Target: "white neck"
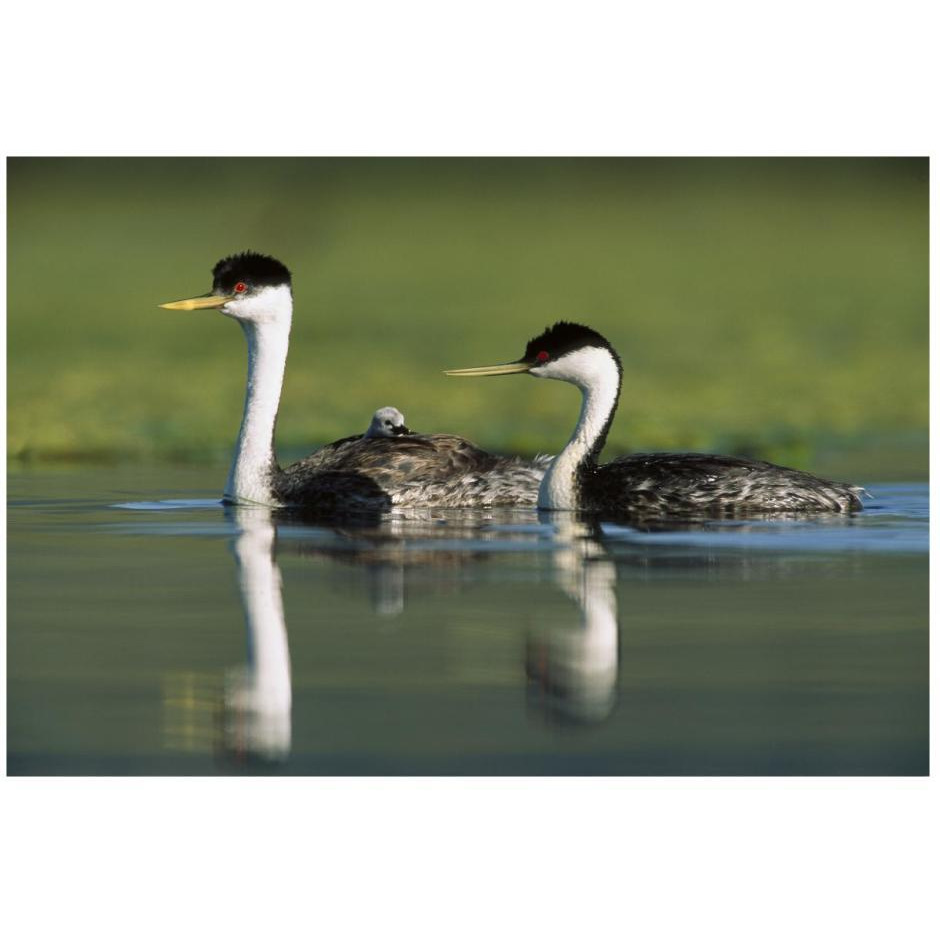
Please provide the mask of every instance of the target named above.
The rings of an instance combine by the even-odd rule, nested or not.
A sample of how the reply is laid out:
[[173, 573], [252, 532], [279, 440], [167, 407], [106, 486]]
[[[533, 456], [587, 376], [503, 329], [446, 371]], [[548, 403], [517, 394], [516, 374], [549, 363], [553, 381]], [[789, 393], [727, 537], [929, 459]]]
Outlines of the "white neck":
[[548, 469], [539, 487], [538, 508], [574, 510], [579, 508], [577, 478], [579, 468], [593, 454], [600, 439], [606, 432], [609, 420], [617, 404], [620, 387], [620, 373], [616, 362], [607, 350], [599, 347], [588, 347], [563, 357], [556, 362], [539, 370], [539, 377], [555, 378], [575, 384], [582, 391], [582, 404], [579, 419], [570, 440]]
[[248, 373], [244, 412], [235, 452], [225, 489], [225, 499], [241, 503], [272, 504], [272, 472], [275, 467], [273, 437], [289, 344], [290, 324], [290, 296], [288, 288], [277, 288], [286, 292], [287, 314], [264, 319], [239, 319], [248, 343]]

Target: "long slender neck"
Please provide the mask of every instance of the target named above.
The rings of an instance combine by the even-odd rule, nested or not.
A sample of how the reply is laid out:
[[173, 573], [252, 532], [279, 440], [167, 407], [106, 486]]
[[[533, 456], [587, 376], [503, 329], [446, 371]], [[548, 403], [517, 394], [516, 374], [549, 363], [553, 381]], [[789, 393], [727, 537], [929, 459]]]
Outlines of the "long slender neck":
[[538, 507], [545, 509], [582, 509], [579, 490], [579, 476], [583, 470], [595, 466], [605, 443], [616, 409], [620, 393], [621, 377], [619, 363], [606, 351], [595, 346], [571, 355], [569, 363], [560, 362], [558, 372], [547, 376], [564, 379], [578, 386], [582, 393], [582, 403], [580, 415], [572, 437], [545, 474], [539, 490]]
[[235, 452], [225, 489], [225, 498], [231, 501], [273, 504], [272, 483], [276, 467], [274, 448], [274, 432], [289, 344], [290, 322], [289, 318], [259, 322], [240, 320], [248, 345], [248, 373], [244, 412]]

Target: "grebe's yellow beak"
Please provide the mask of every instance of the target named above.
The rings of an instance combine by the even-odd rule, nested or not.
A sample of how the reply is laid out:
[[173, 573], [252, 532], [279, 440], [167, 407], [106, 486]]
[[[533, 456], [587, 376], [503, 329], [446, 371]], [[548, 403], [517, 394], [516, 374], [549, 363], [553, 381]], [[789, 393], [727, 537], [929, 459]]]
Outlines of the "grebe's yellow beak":
[[225, 296], [211, 293], [197, 297], [160, 304], [159, 306], [165, 309], [190, 311], [200, 309], [208, 309], [219, 308], [236, 297], [232, 296]]
[[453, 370], [444, 371], [444, 375], [469, 377], [482, 376], [502, 375], [528, 372], [532, 367], [532, 363], [524, 361], [518, 361], [499, 365], [485, 366], [465, 369]]

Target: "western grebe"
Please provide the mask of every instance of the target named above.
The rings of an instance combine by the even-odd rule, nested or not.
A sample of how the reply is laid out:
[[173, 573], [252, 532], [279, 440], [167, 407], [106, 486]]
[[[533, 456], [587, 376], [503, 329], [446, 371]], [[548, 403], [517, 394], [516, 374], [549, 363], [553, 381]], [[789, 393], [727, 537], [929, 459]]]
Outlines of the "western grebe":
[[480, 376], [528, 373], [536, 377], [556, 379], [576, 385], [582, 392], [582, 409], [572, 437], [546, 473], [539, 489], [538, 506], [545, 509], [613, 511], [631, 515], [663, 515], [671, 512], [719, 514], [790, 511], [821, 511], [844, 512], [861, 509], [862, 487], [823, 480], [805, 472], [784, 468], [762, 461], [725, 456], [694, 454], [635, 454], [604, 465], [597, 464], [618, 404], [623, 371], [617, 353], [603, 336], [586, 326], [560, 321], [529, 342], [522, 359], [502, 365], [449, 371], [447, 375]]
[[547, 461], [530, 462], [493, 455], [457, 436], [440, 434], [353, 437], [334, 442], [282, 470], [277, 464], [273, 438], [287, 355], [292, 316], [291, 273], [279, 260], [253, 252], [247, 252], [220, 260], [213, 269], [213, 287], [209, 294], [160, 305], [171, 310], [216, 309], [240, 323], [248, 344], [248, 376], [244, 411], [236, 448], [224, 492], [226, 502], [259, 504], [277, 507], [295, 506], [326, 513], [353, 509], [384, 509], [393, 506], [534, 506]]
[[393, 407], [385, 407], [377, 410], [374, 414], [371, 422], [363, 437], [367, 438], [382, 437], [391, 437], [401, 435], [410, 435], [414, 433], [406, 426], [403, 414], [397, 409]]

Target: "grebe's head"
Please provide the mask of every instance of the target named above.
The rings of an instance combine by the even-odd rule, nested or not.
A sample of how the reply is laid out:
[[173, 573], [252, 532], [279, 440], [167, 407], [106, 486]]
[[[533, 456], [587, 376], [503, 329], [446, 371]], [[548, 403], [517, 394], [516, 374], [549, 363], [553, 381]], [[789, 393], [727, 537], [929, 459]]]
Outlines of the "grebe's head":
[[621, 366], [617, 353], [603, 335], [586, 326], [565, 321], [559, 321], [528, 342], [524, 355], [519, 360], [501, 365], [447, 371], [447, 375], [470, 376], [482, 376], [527, 373], [535, 377], [561, 380], [586, 388], [615, 375], [619, 378]]
[[259, 323], [274, 322], [290, 322], [292, 308], [291, 275], [286, 266], [274, 258], [254, 252], [248, 251], [219, 260], [213, 269], [213, 288], [208, 294], [160, 305], [167, 309], [182, 310], [217, 309], [224, 314], [240, 321]]
[[370, 425], [364, 435], [365, 438], [382, 437], [391, 437], [403, 435], [410, 435], [414, 433], [406, 426], [403, 414], [397, 409], [393, 407], [385, 407], [375, 411]]

